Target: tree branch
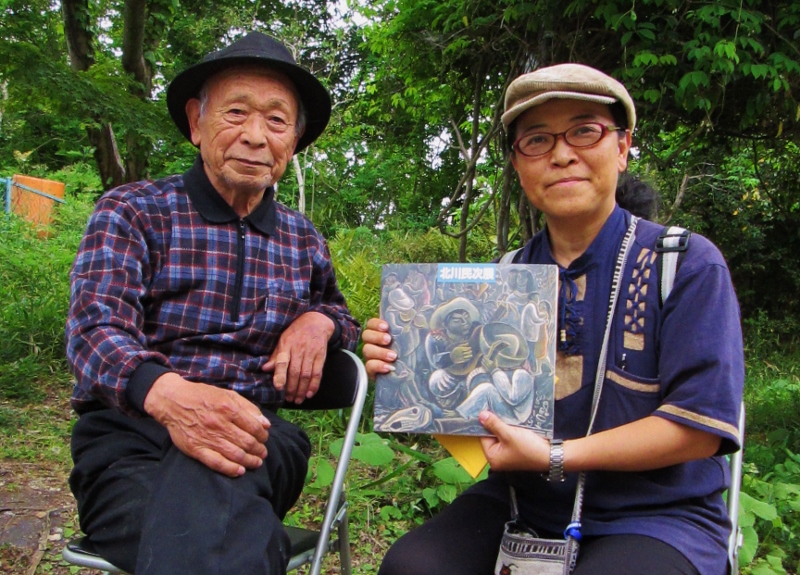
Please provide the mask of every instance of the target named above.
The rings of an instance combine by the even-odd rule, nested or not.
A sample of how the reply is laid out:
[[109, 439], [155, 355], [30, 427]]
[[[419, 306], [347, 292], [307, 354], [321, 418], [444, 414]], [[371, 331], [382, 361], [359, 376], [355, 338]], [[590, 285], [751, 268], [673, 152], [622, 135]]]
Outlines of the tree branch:
[[460, 130], [452, 117], [450, 117], [449, 120], [453, 128], [458, 144], [459, 149], [466, 163], [470, 161], [469, 153], [464, 143]]

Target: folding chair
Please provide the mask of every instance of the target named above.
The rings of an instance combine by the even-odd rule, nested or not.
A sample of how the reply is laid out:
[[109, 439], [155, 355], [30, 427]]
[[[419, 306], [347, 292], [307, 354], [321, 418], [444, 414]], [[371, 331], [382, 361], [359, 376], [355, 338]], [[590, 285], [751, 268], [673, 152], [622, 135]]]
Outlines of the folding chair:
[[732, 526], [728, 542], [728, 556], [730, 575], [738, 575], [739, 571], [738, 559], [740, 549], [743, 543], [743, 534], [739, 522], [739, 503], [742, 479], [743, 456], [745, 425], [745, 408], [742, 402], [739, 416], [738, 427], [741, 449], [729, 457], [731, 476], [731, 483], [727, 495], [727, 507]]
[[[318, 394], [299, 405], [285, 404], [285, 409], [322, 410], [352, 408], [346, 429], [343, 445], [338, 461], [322, 524], [319, 531], [308, 530], [294, 527], [285, 527], [291, 539], [291, 557], [287, 571], [291, 571], [310, 562], [310, 575], [319, 575], [325, 553], [338, 552], [343, 575], [350, 575], [351, 567], [348, 518], [344, 482], [356, 436], [366, 396], [368, 381], [363, 362], [354, 354], [346, 350], [340, 350], [330, 354], [326, 360]], [[103, 559], [96, 553], [89, 539], [85, 537], [68, 542], [62, 551], [63, 560], [74, 565], [101, 570], [109, 574], [125, 573]]]

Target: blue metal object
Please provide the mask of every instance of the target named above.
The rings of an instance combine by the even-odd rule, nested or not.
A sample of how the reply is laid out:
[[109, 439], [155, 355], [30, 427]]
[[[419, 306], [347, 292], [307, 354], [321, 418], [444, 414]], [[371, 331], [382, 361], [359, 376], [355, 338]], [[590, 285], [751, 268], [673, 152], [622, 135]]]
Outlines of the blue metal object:
[[65, 200], [19, 183], [14, 183], [12, 178], [4, 178], [5, 183], [4, 208], [5, 213], [8, 214], [12, 212], [12, 186], [46, 198], [61, 204], [66, 204]]
[[580, 522], [571, 522], [567, 527], [564, 533], [566, 539], [570, 537], [578, 541], [582, 540], [582, 536], [581, 529], [582, 527]]
[[[59, 203], [65, 204], [67, 202], [61, 198], [60, 198], [32, 188], [16, 182], [13, 186], [33, 193], [37, 195], [42, 196], [49, 199]], [[7, 194], [8, 196], [8, 203], [10, 207], [10, 199], [11, 179], [9, 179], [8, 190]]]
[[4, 204], [6, 213], [11, 213], [11, 194], [12, 178], [5, 178], [6, 186], [5, 199]]

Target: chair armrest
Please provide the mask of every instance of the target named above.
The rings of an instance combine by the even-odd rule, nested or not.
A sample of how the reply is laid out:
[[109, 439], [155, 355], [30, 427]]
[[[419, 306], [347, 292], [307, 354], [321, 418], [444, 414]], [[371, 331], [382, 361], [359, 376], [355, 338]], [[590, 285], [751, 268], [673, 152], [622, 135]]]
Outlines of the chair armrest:
[[284, 409], [305, 410], [316, 410], [339, 409], [352, 407], [356, 401], [361, 380], [367, 381], [366, 372], [362, 361], [353, 353], [347, 350], [339, 349], [328, 353], [323, 369], [322, 377], [318, 391], [314, 396], [305, 400], [300, 404], [286, 402], [280, 407]]

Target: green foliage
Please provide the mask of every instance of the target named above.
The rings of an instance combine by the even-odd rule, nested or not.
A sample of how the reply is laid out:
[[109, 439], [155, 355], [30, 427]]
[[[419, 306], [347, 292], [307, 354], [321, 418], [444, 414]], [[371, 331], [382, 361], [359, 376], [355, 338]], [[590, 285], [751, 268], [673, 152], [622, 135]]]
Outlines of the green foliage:
[[747, 425], [745, 443], [745, 465], [742, 487], [740, 518], [744, 539], [740, 562], [744, 574], [780, 574], [795, 572], [800, 561], [800, 541], [796, 535], [800, 530], [800, 457], [800, 430], [797, 425], [797, 414], [800, 409], [800, 347], [796, 329], [785, 329], [786, 325], [762, 314], [745, 322], [745, 350], [746, 360], [745, 403], [747, 410]]
[[740, 521], [744, 537], [744, 544], [741, 551], [741, 561], [744, 574], [787, 574], [787, 569], [795, 571], [800, 559], [800, 541], [797, 536], [800, 522], [797, 515], [800, 510], [800, 456], [786, 449], [784, 461], [774, 465], [772, 470], [760, 476], [758, 468], [750, 465], [743, 479], [743, 491], [740, 500]]
[[0, 350], [0, 398], [31, 402], [40, 400], [45, 393], [44, 380], [52, 377], [63, 380], [67, 377], [64, 356], [64, 328], [69, 298], [69, 271], [92, 204], [70, 196], [66, 205], [56, 211], [56, 219], [51, 232], [42, 237], [30, 224], [12, 215], [0, 218], [0, 288], [5, 296], [0, 303], [0, 341], [4, 342]]

